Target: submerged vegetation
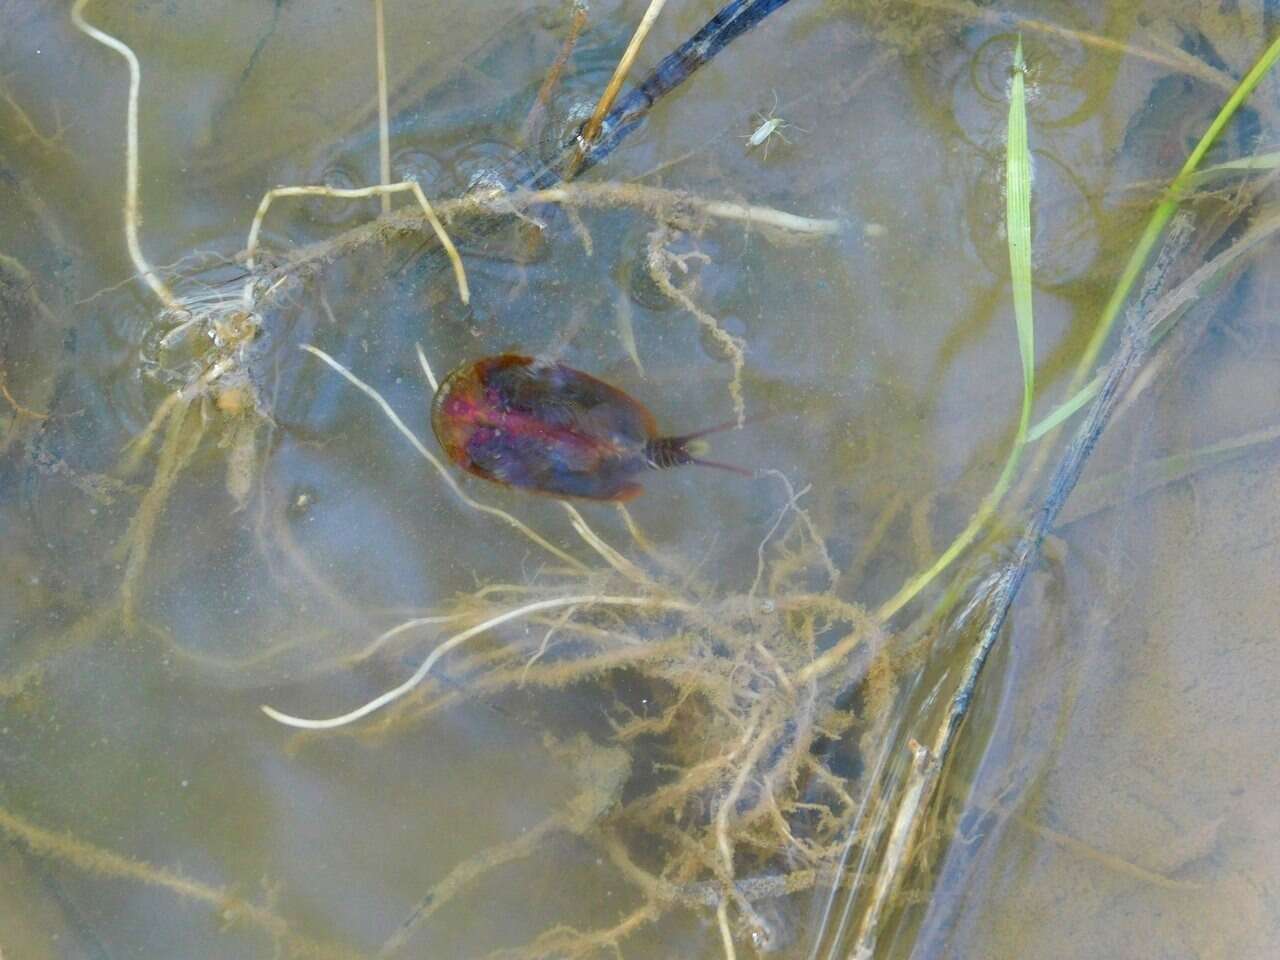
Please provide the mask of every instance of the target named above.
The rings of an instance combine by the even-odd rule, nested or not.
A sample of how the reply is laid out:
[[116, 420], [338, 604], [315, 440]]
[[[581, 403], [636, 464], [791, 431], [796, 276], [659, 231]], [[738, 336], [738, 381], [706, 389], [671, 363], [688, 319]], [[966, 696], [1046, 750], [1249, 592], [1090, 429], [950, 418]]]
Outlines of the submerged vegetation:
[[[109, 610], [86, 613], [62, 644], [83, 647], [116, 621], [127, 634], [175, 648], [146, 615], [146, 595], [167, 589], [151, 558], [157, 528], [197, 457], [218, 437], [232, 509], [251, 510], [280, 419], [268, 383], [268, 364], [299, 363], [344, 383], [344, 402], [371, 404], [430, 467], [433, 482], [536, 558], [536, 569], [513, 562], [509, 575], [371, 635], [354, 634], [309, 657], [307, 680], [367, 670], [380, 677], [414, 655], [417, 669], [365, 702], [329, 704], [306, 717], [296, 703], [315, 699], [302, 684], [273, 692], [263, 717], [296, 729], [295, 751], [334, 735], [371, 748], [406, 730], [420, 730], [461, 701], [584, 689], [603, 720], [585, 731], [548, 720], [542, 746], [571, 770], [576, 792], [561, 809], [517, 835], [454, 864], [383, 937], [378, 956], [410, 955], [431, 918], [490, 877], [566, 837], [584, 840], [626, 882], [628, 907], [612, 922], [589, 930], [558, 923], [494, 956], [552, 958], [621, 955], [628, 938], [673, 916], [690, 914], [714, 925], [723, 956], [785, 948], [788, 932], [775, 907], [803, 899], [825, 903], [821, 928], [806, 935], [836, 956], [874, 957], [928, 881], [922, 877], [948, 835], [938, 799], [981, 675], [1021, 583], [1117, 405], [1144, 387], [1137, 375], [1176, 323], [1280, 226], [1280, 218], [1256, 204], [1278, 166], [1268, 153], [1201, 168], [1210, 148], [1280, 54], [1278, 39], [1231, 93], [1161, 197], [1081, 351], [1068, 389], [1038, 422], [1032, 213], [1034, 132], [1028, 133], [1028, 86], [1052, 81], [1015, 34], [1002, 35], [1008, 104], [1001, 150], [1005, 207], [998, 212], [1007, 251], [1013, 322], [1008, 351], [1022, 371], [1021, 401], [990, 416], [1014, 414], [1001, 469], [948, 543], [877, 605], [857, 576], [906, 502], [892, 499], [861, 557], [837, 557], [792, 476], [763, 469], [755, 483], [778, 506], [758, 534], [750, 582], [737, 584], [648, 536], [624, 505], [616, 505], [618, 538], [568, 500], [560, 502], [572, 542], [467, 485], [411, 428], [385, 391], [306, 337], [292, 321], [308, 295], [324, 306], [325, 271], [424, 243], [442, 252], [457, 303], [472, 300], [468, 245], [504, 228], [546, 230], [545, 209], [555, 206], [590, 256], [595, 211], [622, 211], [637, 222], [651, 292], [702, 329], [727, 368], [724, 403], [745, 422], [751, 360], [747, 338], [701, 303], [698, 275], [716, 233], [727, 224], [780, 245], [838, 243], [851, 225], [736, 198], [714, 198], [638, 182], [576, 181], [602, 143], [618, 146], [630, 115], [610, 112], [662, 3], [653, 3], [595, 108], [548, 164], [565, 182], [479, 180], [458, 198], [429, 197], [416, 178], [392, 183], [383, 4], [376, 1], [380, 183], [371, 186], [289, 185], [264, 190], [239, 257], [213, 274], [174, 274], [149, 264], [140, 234], [138, 106], [142, 67], [130, 47], [85, 19], [89, 0], [77, 0], [70, 14], [78, 30], [119, 54], [128, 66], [125, 197], [121, 211], [129, 259], [157, 304], [151, 340], [170, 389], [98, 488], [137, 500], [116, 556], [119, 595]], [[135, 880], [214, 907], [226, 923], [258, 929], [291, 956], [347, 956], [361, 951], [294, 932], [278, 907], [50, 830], [24, 815], [0, 809], [0, 829], [38, 856], [67, 861], [94, 875]], [[306, 247], [282, 248], [263, 240], [275, 204], [375, 198], [382, 216]], [[22, 266], [0, 260], [0, 300], [27, 314], [48, 310], [21, 287]], [[564, 50], [539, 87], [533, 110], [543, 114], [586, 16], [578, 9]], [[0, 396], [15, 411], [3, 445], [48, 415], [10, 394], [0, 367]], [[15, 698], [39, 685], [42, 657], [0, 676], [2, 695]], [[1253, 176], [1208, 214], [1190, 204], [1226, 177]], [[937, 7], [979, 21], [994, 13], [950, 3], [875, 5], [878, 15]], [[266, 645], [241, 665], [246, 671], [307, 643], [295, 637]], [[1107, 38], [1024, 19], [1018, 28], [1101, 45]], [[929, 669], [936, 649], [962, 649], [957, 669]], [[1096, 364], [1118, 323], [1124, 328], [1113, 356], [1099, 372]], [[780, 4], [734, 2], [724, 9], [765, 15]], [[430, 356], [418, 346], [425, 395], [435, 390]], [[1080, 416], [1072, 441], [1054, 446], [1055, 433]], [[1187, 57], [1161, 50], [1167, 68], [1187, 69]], [[623, 346], [643, 370], [630, 325]], [[1021, 538], [1010, 535], [1020, 514], [1031, 518]], [[891, 40], [902, 22], [891, 18], [880, 27]]]

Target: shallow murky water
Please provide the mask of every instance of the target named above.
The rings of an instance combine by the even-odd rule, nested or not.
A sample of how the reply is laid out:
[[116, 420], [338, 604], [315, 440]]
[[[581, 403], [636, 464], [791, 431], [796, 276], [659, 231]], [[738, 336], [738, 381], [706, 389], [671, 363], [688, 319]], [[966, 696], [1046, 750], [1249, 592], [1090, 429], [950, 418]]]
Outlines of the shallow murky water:
[[[813, 957], [853, 956], [916, 740], [930, 743], [975, 637], [956, 614], [1038, 505], [1064, 439], [1034, 449], [989, 538], [891, 620], [873, 624], [874, 611], [949, 544], [995, 481], [1014, 431], [1021, 388], [1003, 220], [1007, 82], [1019, 30], [1028, 66], [1039, 416], [1063, 399], [1080, 352], [1162, 188], [1278, 28], [1265, 4], [1158, 4], [788, 3], [678, 88], [559, 204], [522, 197], [443, 207], [473, 294], [462, 304], [447, 262], [416, 225], [378, 230], [379, 199], [280, 198], [265, 219], [252, 312], [240, 315], [246, 237], [264, 191], [279, 184], [370, 185], [380, 176], [372, 4], [90, 2], [85, 17], [138, 53], [142, 249], [189, 312], [166, 309], [133, 272], [122, 219], [128, 75], [124, 58], [75, 30], [62, 4], [0, 3], [0, 693], [0, 949], [6, 957], [299, 956], [727, 956]], [[1277, 711], [1278, 411], [1270, 246], [1188, 311], [1106, 433], [1016, 603], [878, 936], [876, 956], [1265, 956], [1278, 949]], [[538, 94], [573, 28], [570, 4], [386, 2], [390, 168], [438, 202], [512, 183], [547, 161], [591, 110], [645, 5], [597, 3], [545, 102]], [[651, 473], [626, 516], [608, 503], [562, 504], [463, 476], [454, 492], [374, 402], [302, 345], [321, 349], [378, 392], [434, 454], [419, 344], [436, 372], [506, 350], [548, 356], [625, 388], [676, 433], [732, 419], [739, 389], [750, 424], [711, 437], [715, 458], [762, 471], [756, 479], [696, 468]], [[1270, 194], [1239, 177], [1191, 203], [1197, 228], [1164, 290], [1229, 245]], [[338, 729], [300, 733], [268, 719], [260, 705], [311, 718], [345, 713], [403, 682], [439, 643], [508, 612], [510, 619], [457, 644], [409, 696]], [[1277, 80], [1268, 76], [1204, 163], [1267, 152], [1276, 141]], [[714, 7], [671, 3], [644, 46], [633, 79], [700, 28]], [[702, 203], [770, 208], [835, 225], [806, 235]], [[768, 116], [786, 121], [766, 151], [747, 139]]]

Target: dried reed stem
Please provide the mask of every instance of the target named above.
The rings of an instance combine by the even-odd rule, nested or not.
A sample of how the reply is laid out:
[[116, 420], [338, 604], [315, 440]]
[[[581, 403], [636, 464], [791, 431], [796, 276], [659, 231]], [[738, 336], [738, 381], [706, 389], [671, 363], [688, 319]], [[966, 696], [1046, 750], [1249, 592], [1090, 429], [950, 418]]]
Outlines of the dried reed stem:
[[439, 387], [438, 382], [433, 372], [423, 349], [420, 343], [415, 343], [416, 354], [421, 368], [426, 379], [432, 390], [433, 394], [438, 391]]
[[871, 960], [874, 956], [883, 914], [891, 895], [895, 891], [903, 867], [913, 849], [915, 817], [902, 815], [902, 811], [920, 811], [930, 797], [943, 767], [937, 756], [915, 740], [910, 740], [908, 747], [912, 754], [912, 764], [907, 787], [899, 803], [899, 816], [895, 818], [884, 857], [878, 870], [870, 904], [864, 914], [856, 945], [850, 956], [852, 960]]
[[632, 539], [640, 550], [651, 555], [656, 551], [654, 546], [633, 518], [625, 503], [617, 502], [615, 506]]
[[525, 144], [533, 137], [550, 102], [552, 94], [562, 75], [566, 64], [587, 22], [588, 12], [585, 0], [574, 0], [572, 17], [568, 34], [556, 58], [548, 70], [543, 82], [521, 128], [520, 143]]
[[580, 513], [570, 502], [562, 500], [561, 504], [570, 517], [571, 524], [580, 537], [594, 550], [616, 571], [628, 579], [642, 586], [651, 587], [653, 582], [642, 570], [603, 540], [587, 523]]
[[722, 899], [718, 905], [716, 912], [718, 929], [720, 933], [723, 952], [726, 960], [736, 960], [736, 952], [727, 913], [727, 899]]
[[666, 0], [651, 0], [649, 5], [620, 60], [591, 117], [583, 128], [581, 135], [581, 145], [590, 146], [598, 136], [603, 119], [611, 107], [637, 56], [640, 48], [665, 4]]

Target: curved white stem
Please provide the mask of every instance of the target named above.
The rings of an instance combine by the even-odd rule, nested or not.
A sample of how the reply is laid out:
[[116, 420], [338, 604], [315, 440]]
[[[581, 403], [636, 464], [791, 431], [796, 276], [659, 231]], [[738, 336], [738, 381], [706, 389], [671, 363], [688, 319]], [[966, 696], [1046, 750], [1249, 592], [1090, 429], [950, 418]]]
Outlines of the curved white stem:
[[140, 64], [132, 49], [120, 40], [89, 24], [83, 17], [83, 11], [89, 0], [77, 0], [71, 11], [71, 20], [78, 30], [124, 57], [128, 65], [130, 76], [127, 111], [126, 136], [126, 188], [123, 214], [128, 252], [137, 272], [166, 307], [171, 308], [177, 304], [176, 298], [146, 259], [141, 249], [139, 238], [138, 187], [139, 173], [138, 126], [138, 106], [140, 86]]
[[576, 605], [603, 605], [662, 608], [689, 610], [688, 605], [678, 601], [667, 601], [644, 597], [597, 595], [578, 595], [537, 601], [499, 614], [446, 640], [434, 649], [415, 672], [407, 680], [351, 711], [328, 719], [308, 719], [286, 714], [266, 705], [261, 706], [262, 711], [269, 717], [285, 725], [303, 729], [331, 729], [352, 723], [380, 709], [412, 691], [428, 674], [432, 668], [442, 657], [468, 640], [506, 622], [546, 610]]

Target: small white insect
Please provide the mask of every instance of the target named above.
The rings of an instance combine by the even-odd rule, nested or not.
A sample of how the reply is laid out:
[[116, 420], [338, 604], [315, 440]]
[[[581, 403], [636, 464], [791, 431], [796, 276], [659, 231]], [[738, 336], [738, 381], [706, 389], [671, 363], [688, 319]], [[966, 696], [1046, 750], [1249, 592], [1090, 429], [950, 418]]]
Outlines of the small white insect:
[[760, 146], [764, 145], [763, 159], [767, 159], [769, 143], [775, 136], [788, 144], [793, 143], [781, 132], [783, 128], [793, 128], [801, 132], [807, 132], [802, 129], [776, 115], [778, 104], [778, 97], [775, 89], [773, 93], [774, 99], [773, 108], [766, 114], [756, 114], [755, 119], [760, 123], [752, 133], [743, 137], [747, 144], [748, 151]]

